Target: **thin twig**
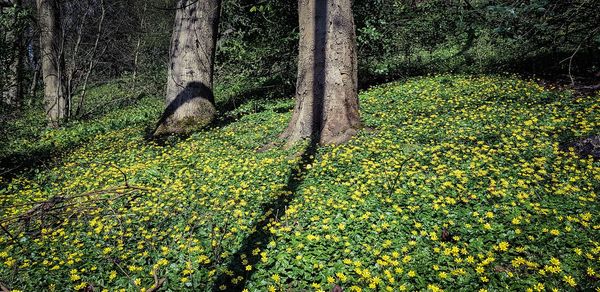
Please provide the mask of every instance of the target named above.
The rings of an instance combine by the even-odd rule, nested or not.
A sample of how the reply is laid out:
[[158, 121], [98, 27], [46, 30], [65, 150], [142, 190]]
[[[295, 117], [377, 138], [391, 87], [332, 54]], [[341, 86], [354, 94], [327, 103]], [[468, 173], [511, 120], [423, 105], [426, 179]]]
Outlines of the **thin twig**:
[[155, 280], [154, 286], [145, 291], [149, 292], [153, 292], [158, 291], [163, 284], [166, 280], [165, 278], [158, 279], [157, 273], [155, 268], [153, 271], [154, 282]]
[[10, 237], [12, 241], [18, 244], [21, 248], [23, 247], [19, 241], [17, 241], [17, 239], [5, 228], [3, 224], [0, 224], [0, 228]]

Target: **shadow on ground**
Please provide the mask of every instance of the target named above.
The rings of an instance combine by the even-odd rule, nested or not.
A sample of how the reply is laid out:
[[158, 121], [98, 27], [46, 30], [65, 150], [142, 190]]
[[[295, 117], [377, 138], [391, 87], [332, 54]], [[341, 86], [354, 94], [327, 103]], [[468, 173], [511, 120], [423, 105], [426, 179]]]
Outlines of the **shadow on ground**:
[[[249, 265], [255, 267], [260, 259], [260, 254], [253, 255], [253, 250], [257, 249], [264, 250], [269, 242], [271, 235], [269, 228], [270, 224], [276, 222], [285, 215], [287, 208], [292, 200], [297, 196], [298, 189], [301, 184], [306, 173], [306, 166], [313, 163], [316, 155], [318, 144], [312, 141], [303, 152], [298, 164], [293, 167], [287, 179], [287, 184], [284, 188], [282, 194], [276, 200], [264, 204], [261, 208], [264, 218], [255, 224], [251, 230], [254, 231], [245, 238], [237, 252], [231, 256], [231, 260], [225, 269], [234, 273], [227, 274], [223, 272], [218, 275], [213, 287], [213, 291], [220, 291], [220, 286], [225, 285], [228, 291], [241, 291], [244, 287], [245, 281], [237, 284], [233, 284], [232, 280], [240, 275], [245, 275], [245, 280], [250, 279], [256, 268], [246, 272], [245, 266]], [[245, 255], [246, 265], [241, 255]]]

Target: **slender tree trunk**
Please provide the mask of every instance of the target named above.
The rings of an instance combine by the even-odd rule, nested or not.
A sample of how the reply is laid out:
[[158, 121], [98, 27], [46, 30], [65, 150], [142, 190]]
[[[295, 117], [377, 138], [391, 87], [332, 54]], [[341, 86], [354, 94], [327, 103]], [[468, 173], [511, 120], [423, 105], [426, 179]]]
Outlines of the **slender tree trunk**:
[[60, 35], [59, 12], [58, 2], [55, 0], [37, 0], [38, 19], [40, 30], [40, 46], [42, 66], [42, 75], [44, 86], [44, 105], [50, 127], [57, 127], [67, 116], [67, 101], [64, 92], [64, 87], [62, 75], [64, 68], [64, 62], [61, 49], [60, 50], [62, 36]]
[[344, 143], [352, 137], [360, 126], [359, 109], [357, 91], [357, 71], [355, 30], [351, 7], [351, 0], [298, 0], [300, 37], [296, 94], [296, 102], [292, 118], [287, 128], [281, 137], [287, 140], [288, 146], [301, 139], [310, 138], [322, 145]]
[[191, 131], [209, 124], [214, 119], [216, 112], [214, 105], [214, 99], [212, 91], [215, 51], [221, 0], [178, 0], [176, 15], [170, 51], [170, 63], [168, 68], [166, 101], [167, 105], [155, 131], [156, 135]]
[[[79, 26], [77, 32], [77, 36], [70, 58], [65, 67], [66, 71], [66, 95], [69, 105], [73, 105], [73, 99], [75, 90], [76, 76], [78, 69], [76, 58], [78, 56], [79, 50], [82, 40], [83, 33], [83, 29], [85, 25], [88, 14], [89, 9], [83, 15]], [[71, 108], [69, 108], [69, 115], [73, 114], [72, 113]]]
[[8, 86], [7, 91], [3, 93], [5, 103], [14, 106], [18, 106], [22, 103], [23, 89], [22, 85], [23, 73], [23, 63], [25, 51], [24, 44], [24, 30], [22, 26], [19, 22], [18, 15], [22, 6], [22, 1], [18, 0], [12, 2], [14, 6], [14, 18], [12, 28], [7, 34], [8, 41], [12, 43], [12, 60], [9, 67]]
[[85, 76], [83, 82], [79, 102], [76, 109], [76, 115], [79, 116], [83, 108], [84, 103], [87, 90], [87, 86], [90, 75], [97, 61], [96, 59], [96, 55], [99, 42], [102, 32], [105, 15], [105, 7], [104, 0], [100, 0], [101, 10], [101, 16], [98, 25], [98, 29], [95, 40], [93, 48], [91, 53], [89, 65], [86, 72], [85, 71]]
[[140, 28], [139, 26], [140, 32], [137, 41], [134, 55], [134, 59], [132, 79], [132, 91], [134, 91], [135, 93], [137, 79], [139, 54], [142, 42], [142, 34], [144, 30], [146, 13], [147, 7], [147, 2], [144, 2], [144, 5], [142, 11], [140, 23]]

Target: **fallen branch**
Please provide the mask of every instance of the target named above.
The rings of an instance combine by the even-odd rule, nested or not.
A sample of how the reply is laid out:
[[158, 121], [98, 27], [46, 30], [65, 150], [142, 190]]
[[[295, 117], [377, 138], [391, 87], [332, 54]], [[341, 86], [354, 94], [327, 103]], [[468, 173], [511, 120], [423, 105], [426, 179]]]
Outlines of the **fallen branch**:
[[[60, 195], [55, 196], [45, 201], [25, 203], [11, 206], [12, 208], [21, 206], [34, 205], [30, 209], [20, 214], [0, 220], [0, 230], [7, 234], [11, 241], [21, 246], [20, 242], [12, 234], [5, 226], [12, 226], [28, 234], [39, 235], [44, 228], [56, 228], [61, 225], [64, 219], [70, 220], [74, 215], [90, 213], [88, 211], [96, 209], [102, 209], [100, 203], [115, 201], [125, 197], [123, 204], [129, 204], [141, 195], [138, 191], [151, 191], [151, 189], [137, 186], [126, 185], [100, 190], [92, 191], [85, 193], [68, 197]], [[79, 198], [88, 198], [81, 200], [76, 200]], [[98, 197], [106, 194], [112, 195]]]

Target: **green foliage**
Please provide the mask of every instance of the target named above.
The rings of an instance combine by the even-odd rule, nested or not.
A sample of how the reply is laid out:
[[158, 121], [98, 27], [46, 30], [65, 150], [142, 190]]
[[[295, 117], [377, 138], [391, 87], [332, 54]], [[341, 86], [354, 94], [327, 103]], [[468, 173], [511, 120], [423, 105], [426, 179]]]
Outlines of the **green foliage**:
[[594, 12], [598, 1], [577, 1], [571, 2], [538, 0], [525, 3], [518, 1], [451, 1], [441, 0], [419, 1], [380, 1], [355, 1], [354, 6], [359, 46], [359, 58], [362, 82], [367, 84], [384, 80], [393, 80], [400, 77], [439, 72], [525, 72], [537, 74], [567, 74], [569, 62], [562, 61], [577, 51], [572, 63], [573, 71], [582, 74], [595, 73], [600, 65], [594, 56], [600, 51], [599, 32], [597, 25], [600, 21], [599, 15]]
[[3, 126], [0, 132], [0, 161], [4, 164], [0, 166], [0, 173], [14, 168], [26, 168], [32, 163], [42, 161], [55, 155], [69, 150], [93, 139], [95, 135], [135, 125], [149, 127], [153, 126], [152, 121], [159, 115], [163, 105], [162, 97], [148, 94], [149, 88], [141, 88], [137, 95], [132, 96], [129, 90], [130, 82], [126, 79], [119, 79], [109, 83], [93, 87], [89, 89], [88, 97], [82, 114], [84, 118], [70, 121], [63, 129], [48, 129], [45, 114], [38, 103], [22, 108], [18, 115], [3, 122]]
[[[561, 147], [563, 137], [584, 137], [600, 133], [599, 96], [575, 96], [568, 92], [550, 91], [532, 82], [510, 77], [483, 77], [440, 75], [377, 87], [360, 94], [363, 122], [373, 130], [363, 131], [346, 145], [320, 148], [308, 164], [298, 155], [304, 144], [288, 150], [276, 148], [263, 152], [255, 150], [278, 137], [290, 116], [291, 101], [253, 101], [240, 106], [233, 114], [237, 121], [184, 137], [172, 137], [162, 141], [145, 141], [146, 128], [160, 112], [159, 99], [143, 98], [136, 105], [112, 111], [103, 116], [57, 130], [50, 130], [20, 143], [64, 145], [86, 141], [49, 166], [30, 169], [0, 181], [0, 219], [10, 235], [0, 234], [0, 279], [11, 288], [25, 290], [79, 290], [91, 285], [96, 289], [135, 291], [153, 286], [156, 278], [166, 280], [162, 289], [220, 290], [239, 283], [251, 290], [330, 290], [336, 284], [347, 290], [438, 290], [524, 290], [528, 288], [598, 289], [598, 231], [600, 224], [597, 196], [600, 174], [600, 163]], [[213, 287], [214, 280], [230, 273], [235, 282]], [[251, 241], [253, 232], [267, 235]]]

